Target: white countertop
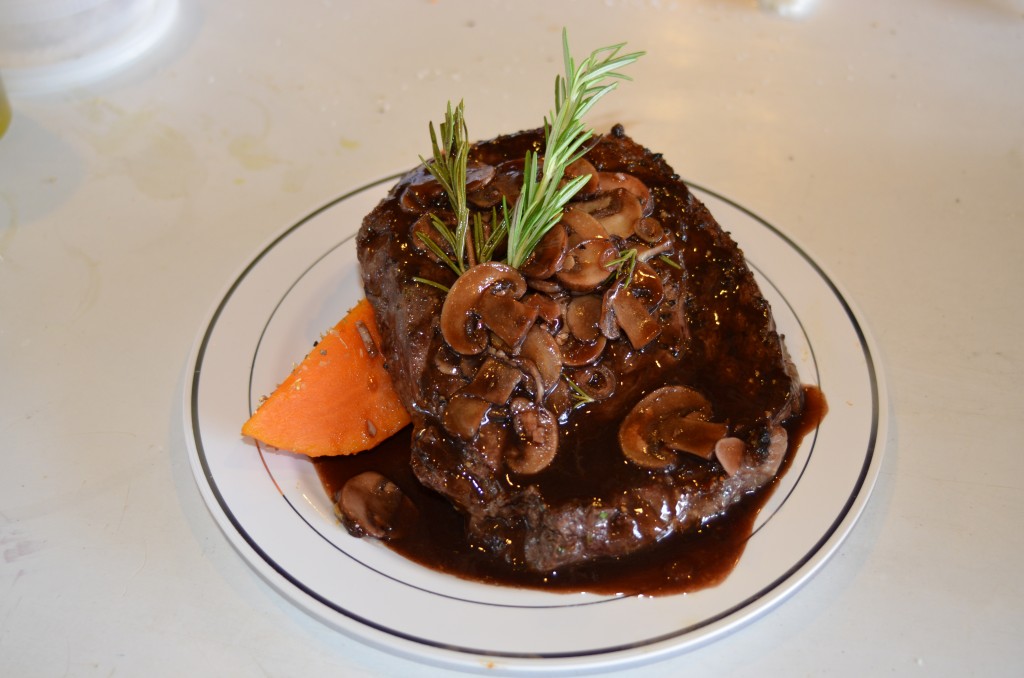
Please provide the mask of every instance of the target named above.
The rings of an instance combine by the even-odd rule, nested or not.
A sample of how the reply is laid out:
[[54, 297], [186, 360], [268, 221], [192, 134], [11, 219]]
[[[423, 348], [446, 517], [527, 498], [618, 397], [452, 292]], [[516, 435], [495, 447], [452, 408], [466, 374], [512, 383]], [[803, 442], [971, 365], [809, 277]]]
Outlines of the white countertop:
[[50, 94], [13, 95], [14, 120], [0, 143], [0, 452], [0, 675], [420, 675], [426, 668], [346, 637], [302, 612], [263, 581], [232, 548], [208, 512], [189, 467], [181, 401], [193, 342], [230, 280], [274, 234], [345, 191], [408, 167], [429, 150], [425, 129], [450, 100], [465, 99], [472, 138], [537, 126], [549, 109], [552, 79], [560, 68], [559, 30], [565, 24], [578, 51], [624, 40], [648, 55], [629, 70], [634, 80], [600, 104], [589, 121], [599, 130], [621, 121], [632, 137], [665, 155], [679, 173], [755, 210], [802, 244], [839, 281], [876, 338], [891, 400], [881, 476], [860, 522], [825, 568], [779, 607], [716, 643], [627, 672], [631, 675], [1012, 675], [1023, 667], [1024, 580], [1023, 477], [1024, 473], [1024, 313], [1024, 1], [819, 1], [799, 18], [780, 17], [750, 1], [467, 2], [287, 3], [185, 1], [170, 34], [137, 62], [107, 78]]

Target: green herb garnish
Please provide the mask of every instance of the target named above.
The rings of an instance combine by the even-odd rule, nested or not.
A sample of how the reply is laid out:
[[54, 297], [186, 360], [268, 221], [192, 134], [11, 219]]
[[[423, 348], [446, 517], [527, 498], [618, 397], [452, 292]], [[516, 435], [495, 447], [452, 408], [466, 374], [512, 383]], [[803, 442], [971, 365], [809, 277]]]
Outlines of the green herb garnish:
[[619, 256], [608, 263], [608, 267], [617, 266], [616, 277], [621, 280], [624, 280], [623, 289], [628, 288], [632, 281], [637, 262], [638, 252], [637, 248], [630, 248], [621, 252]]
[[573, 380], [563, 373], [562, 376], [568, 384], [572, 392], [573, 404], [573, 409], [581, 407], [590, 403], [595, 402], [595, 398], [586, 392]]
[[435, 213], [430, 215], [431, 223], [453, 250], [454, 257], [449, 257], [440, 244], [421, 234], [423, 243], [459, 275], [467, 269], [466, 243], [469, 226], [469, 213], [466, 195], [466, 179], [469, 146], [468, 131], [464, 116], [464, 104], [460, 101], [454, 112], [449, 101], [444, 120], [440, 125], [440, 143], [432, 121], [429, 126], [433, 155], [432, 163], [420, 158], [425, 167], [441, 185], [447, 195], [455, 216], [456, 225], [453, 232]]
[[438, 134], [431, 122], [429, 128], [433, 153], [432, 161], [420, 157], [425, 167], [440, 184], [447, 195], [455, 217], [454, 230], [435, 214], [430, 214], [431, 224], [450, 248], [451, 256], [440, 243], [421, 233], [419, 237], [426, 247], [459, 276], [476, 263], [490, 261], [497, 247], [507, 238], [507, 262], [514, 267], [522, 266], [544, 236], [560, 219], [565, 205], [590, 178], [582, 175], [562, 184], [566, 168], [585, 154], [585, 144], [594, 134], [582, 123], [582, 118], [599, 99], [616, 88], [618, 79], [630, 79], [617, 70], [637, 60], [644, 52], [619, 55], [625, 43], [597, 49], [577, 67], [569, 52], [567, 32], [563, 30], [563, 55], [566, 75], [556, 77], [554, 111], [544, 121], [545, 144], [542, 168], [539, 154], [531, 151], [526, 153], [523, 188], [511, 212], [503, 198], [501, 210], [492, 209], [490, 234], [485, 234], [483, 215], [469, 212], [466, 187], [469, 144], [463, 101], [453, 109], [450, 101]]
[[630, 78], [617, 70], [636, 61], [644, 52], [619, 55], [625, 43], [597, 49], [577, 67], [569, 52], [567, 30], [562, 31], [565, 75], [556, 77], [554, 110], [544, 124], [545, 141], [543, 168], [539, 168], [538, 154], [531, 152], [526, 153], [523, 188], [508, 221], [508, 264], [518, 268], [523, 264], [543, 237], [559, 221], [565, 204], [588, 182], [589, 176], [577, 177], [561, 185], [565, 169], [585, 154], [584, 144], [594, 134], [582, 123], [582, 118], [599, 99], [617, 87], [617, 80]]

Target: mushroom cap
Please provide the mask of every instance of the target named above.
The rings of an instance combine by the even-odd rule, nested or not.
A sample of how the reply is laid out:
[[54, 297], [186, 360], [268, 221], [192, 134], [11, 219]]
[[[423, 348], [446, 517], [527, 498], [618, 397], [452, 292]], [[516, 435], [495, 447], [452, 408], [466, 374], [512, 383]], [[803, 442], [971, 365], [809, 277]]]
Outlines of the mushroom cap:
[[597, 197], [588, 201], [577, 203], [575, 207], [589, 213], [610, 235], [627, 238], [633, 234], [635, 224], [643, 215], [643, 207], [635, 195], [624, 188], [616, 188], [608, 192], [602, 193]]
[[644, 216], [651, 214], [654, 207], [654, 200], [649, 188], [639, 178], [634, 175], [622, 172], [599, 172], [598, 177], [599, 188], [601, 192], [608, 192], [620, 189], [628, 191], [632, 196], [636, 198]]
[[736, 437], [728, 436], [720, 439], [714, 446], [714, 452], [715, 456], [725, 471], [727, 475], [731, 476], [735, 474], [743, 464], [744, 457], [746, 450], [746, 445], [742, 439]]
[[[619, 440], [624, 454], [630, 461], [644, 468], [659, 470], [674, 468], [678, 462], [677, 450], [690, 451], [685, 438], [690, 424], [701, 429], [694, 436], [702, 443], [707, 437], [706, 431], [699, 425], [707, 422], [711, 415], [710, 404], [705, 397], [695, 390], [685, 386], [672, 385], [662, 387], [650, 393], [639, 401], [624, 419], [619, 427]], [[719, 437], [725, 434], [724, 429]]]
[[505, 450], [505, 463], [512, 472], [520, 474], [534, 474], [540, 472], [552, 462], [557, 452], [558, 444], [558, 424], [552, 413], [544, 407], [524, 398], [514, 398], [511, 404], [514, 434]]
[[491, 261], [473, 266], [461, 275], [450, 288], [441, 310], [440, 327], [445, 341], [456, 351], [465, 355], [482, 353], [488, 343], [488, 334], [483, 330], [478, 306], [484, 293], [498, 285], [507, 286], [507, 292], [516, 300], [526, 292], [526, 281], [517, 270], [506, 264]]
[[553, 336], [538, 325], [534, 325], [529, 332], [520, 351], [519, 358], [525, 361], [529, 361], [536, 369], [543, 385], [544, 394], [550, 392], [558, 382], [561, 374], [562, 358], [560, 349]]
[[381, 474], [373, 471], [367, 471], [350, 478], [342, 488], [335, 504], [335, 513], [350, 532], [359, 536], [367, 535], [381, 539], [393, 539], [407, 533], [416, 521], [417, 512], [412, 502], [397, 485]]
[[494, 405], [503, 406], [508, 403], [509, 398], [524, 376], [521, 370], [493, 357], [488, 357], [477, 372], [472, 381], [461, 392], [481, 399]]
[[583, 241], [568, 251], [563, 262], [563, 267], [555, 276], [568, 289], [577, 292], [589, 292], [601, 285], [610, 275], [612, 268], [611, 264], [618, 255], [617, 247], [608, 239], [597, 238]]
[[447, 403], [442, 418], [442, 424], [447, 432], [454, 436], [466, 441], [472, 440], [477, 434], [491, 406], [487, 401], [467, 393], [457, 393]]
[[568, 235], [564, 226], [560, 223], [556, 223], [541, 239], [533, 251], [520, 268], [521, 273], [528, 278], [543, 279], [551, 277], [561, 266], [568, 247]]
[[569, 302], [566, 311], [566, 326], [572, 335], [581, 340], [587, 342], [595, 341], [600, 334], [599, 325], [602, 308], [602, 297], [592, 294], [572, 298]]

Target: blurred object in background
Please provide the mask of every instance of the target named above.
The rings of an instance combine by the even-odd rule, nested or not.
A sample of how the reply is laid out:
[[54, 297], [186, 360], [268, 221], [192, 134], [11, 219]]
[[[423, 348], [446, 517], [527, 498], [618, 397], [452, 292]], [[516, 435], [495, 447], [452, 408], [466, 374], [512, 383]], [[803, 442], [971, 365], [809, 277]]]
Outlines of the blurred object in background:
[[13, 95], [27, 95], [61, 91], [95, 80], [130, 62], [154, 45], [173, 23], [178, 10], [178, 0], [0, 0], [0, 69], [4, 74], [8, 90]]
[[759, 5], [761, 9], [779, 14], [780, 16], [793, 17], [799, 17], [809, 12], [816, 3], [816, 0], [759, 0]]
[[10, 123], [12, 114], [10, 105], [6, 95], [6, 93], [2, 76], [0, 76], [0, 138], [2, 138], [6, 131]]

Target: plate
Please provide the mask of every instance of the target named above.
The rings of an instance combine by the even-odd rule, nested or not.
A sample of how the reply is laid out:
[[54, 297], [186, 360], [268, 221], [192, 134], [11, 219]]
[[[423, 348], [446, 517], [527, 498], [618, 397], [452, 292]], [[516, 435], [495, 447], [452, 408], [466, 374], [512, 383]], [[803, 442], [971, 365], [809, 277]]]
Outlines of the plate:
[[555, 593], [485, 585], [434, 572], [407, 561], [375, 541], [351, 538], [338, 523], [311, 464], [297, 455], [261, 449], [238, 432], [263, 395], [270, 393], [320, 336], [362, 297], [353, 239], [363, 217], [384, 195], [396, 177], [389, 177], [339, 197], [280, 233], [238, 274], [212, 312], [194, 347], [184, 407], [191, 466], [203, 497], [218, 525], [245, 561], [293, 604], [329, 625], [376, 647], [424, 662], [460, 669], [492, 669], [511, 673], [619, 668], [666, 657], [722, 637], [777, 606], [826, 562], [853, 527], [866, 502], [879, 470], [886, 430], [886, 396], [875, 359], [876, 349], [856, 311], [822, 268], [786, 235], [752, 212], [708, 189], [690, 185], [744, 250], [804, 382], [819, 385], [830, 403], [830, 412], [817, 431], [804, 439], [791, 467], [759, 515], [743, 556], [732, 574], [720, 585], [693, 593], [655, 597]]

